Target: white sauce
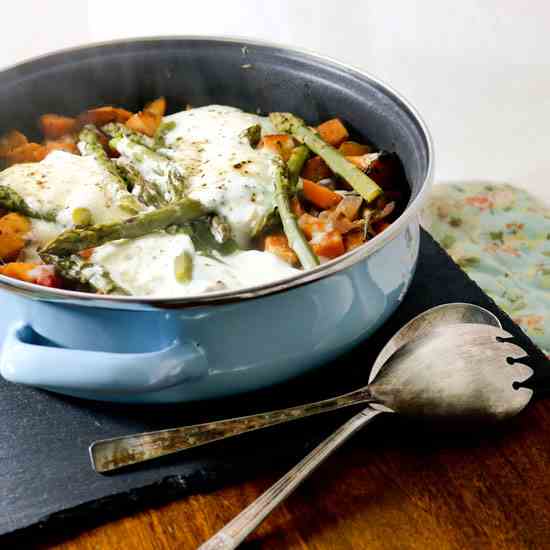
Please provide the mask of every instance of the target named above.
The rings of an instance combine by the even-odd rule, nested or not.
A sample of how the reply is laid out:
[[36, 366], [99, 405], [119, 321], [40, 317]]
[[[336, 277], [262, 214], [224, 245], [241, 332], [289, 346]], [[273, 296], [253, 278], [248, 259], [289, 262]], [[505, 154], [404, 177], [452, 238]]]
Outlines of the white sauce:
[[91, 211], [94, 224], [120, 220], [129, 217], [128, 213], [118, 207], [114, 198], [120, 195], [120, 191], [112, 181], [112, 176], [91, 157], [83, 157], [60, 151], [54, 151], [39, 163], [27, 163], [13, 165], [0, 173], [0, 184], [11, 188], [21, 195], [29, 206], [39, 213], [58, 212], [57, 221], [64, 226], [72, 226], [72, 210], [81, 207], [87, 208]]
[[37, 251], [56, 236], [63, 231], [64, 227], [59, 224], [37, 219], [31, 219], [31, 230], [25, 236], [26, 244], [21, 260], [29, 262], [36, 262], [40, 263], [40, 258]]
[[180, 112], [164, 118], [164, 122], [174, 122], [176, 127], [165, 135], [165, 142], [174, 153], [170, 156], [178, 162], [187, 178], [187, 194], [227, 219], [237, 243], [244, 248], [249, 246], [251, 237], [258, 231], [274, 207], [274, 169], [277, 158], [273, 153], [265, 149], [253, 149], [241, 133], [251, 126], [260, 124], [264, 133], [273, 133], [274, 129], [267, 118], [243, 112], [233, 107], [212, 105]]
[[[213, 259], [196, 253], [190, 238], [184, 234], [170, 235], [166, 233], [156, 233], [138, 239], [121, 241], [107, 244], [96, 249], [91, 258], [94, 263], [100, 264], [106, 268], [115, 282], [135, 295], [162, 296], [190, 296], [218, 290], [231, 290], [268, 282], [290, 276], [299, 272], [271, 253], [253, 250], [236, 252], [230, 255]], [[175, 278], [174, 260], [185, 251], [193, 257], [193, 276], [189, 283], [181, 283]]]

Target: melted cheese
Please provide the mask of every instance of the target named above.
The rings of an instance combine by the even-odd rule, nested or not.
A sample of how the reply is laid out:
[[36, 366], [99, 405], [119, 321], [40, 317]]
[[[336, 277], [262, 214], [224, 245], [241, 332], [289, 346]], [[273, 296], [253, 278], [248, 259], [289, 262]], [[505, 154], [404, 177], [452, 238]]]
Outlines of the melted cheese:
[[64, 227], [59, 224], [37, 219], [31, 219], [31, 230], [25, 236], [26, 245], [23, 251], [21, 259], [23, 261], [34, 262], [41, 262], [40, 258], [38, 254], [38, 249], [42, 248], [47, 242], [54, 239], [57, 235], [63, 231]]
[[57, 221], [64, 226], [72, 226], [72, 211], [76, 208], [86, 207], [91, 211], [93, 223], [103, 223], [125, 219], [130, 215], [117, 205], [115, 198], [120, 196], [121, 191], [113, 181], [111, 175], [91, 157], [83, 157], [60, 151], [54, 151], [39, 163], [16, 164], [0, 173], [0, 184], [11, 188], [21, 195], [31, 208], [42, 214], [57, 212]]
[[276, 158], [273, 153], [265, 149], [253, 149], [243, 134], [246, 129], [254, 125], [260, 124], [264, 133], [273, 133], [273, 127], [267, 118], [243, 112], [236, 108], [214, 105], [181, 112], [164, 118], [164, 123], [174, 122], [174, 128], [165, 135], [165, 143], [170, 149], [171, 157], [177, 161], [186, 177], [186, 192], [190, 197], [199, 201], [209, 209], [225, 217], [231, 227], [235, 241], [244, 248], [249, 246], [251, 237], [260, 229], [274, 208], [274, 173]]
[[[97, 248], [92, 255], [92, 261], [106, 268], [115, 282], [135, 295], [160, 296], [172, 297], [197, 295], [218, 290], [231, 290], [264, 283], [290, 276], [299, 272], [271, 253], [252, 250], [239, 252], [215, 259], [196, 253], [190, 238], [184, 234], [170, 235], [166, 233], [156, 233], [137, 239], [110, 243]], [[184, 252], [190, 253], [193, 261], [192, 279], [186, 283], [179, 282], [175, 275], [175, 259]]]

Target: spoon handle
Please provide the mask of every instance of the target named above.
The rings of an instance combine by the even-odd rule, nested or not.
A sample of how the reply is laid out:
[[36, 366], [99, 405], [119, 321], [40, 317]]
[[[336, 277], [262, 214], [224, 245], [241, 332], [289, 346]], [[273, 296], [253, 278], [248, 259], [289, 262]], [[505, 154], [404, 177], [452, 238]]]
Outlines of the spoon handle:
[[331, 454], [343, 444], [348, 438], [378, 415], [386, 411], [373, 409], [369, 407], [353, 417], [322, 442], [294, 467], [210, 539], [200, 546], [198, 550], [233, 550], [266, 518], [268, 514], [290, 495], [299, 484]]
[[272, 426], [313, 415], [338, 409], [358, 403], [366, 403], [374, 401], [368, 389], [363, 388], [353, 392], [334, 398], [275, 411], [243, 417], [132, 435], [95, 441], [90, 445], [89, 452], [94, 469], [101, 473], [138, 463], [244, 433]]

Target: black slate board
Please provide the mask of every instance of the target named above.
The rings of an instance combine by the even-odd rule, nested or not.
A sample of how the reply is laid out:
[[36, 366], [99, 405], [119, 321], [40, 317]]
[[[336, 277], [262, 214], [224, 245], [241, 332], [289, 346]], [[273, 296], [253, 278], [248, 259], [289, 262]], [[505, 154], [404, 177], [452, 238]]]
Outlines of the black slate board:
[[419, 265], [411, 288], [403, 304], [377, 335], [334, 363], [286, 386], [228, 400], [182, 406], [124, 406], [73, 399], [0, 381], [0, 534], [13, 534], [0, 540], [0, 546], [29, 545], [29, 538], [59, 527], [90, 525], [156, 502], [188, 493], [206, 491], [230, 482], [235, 483], [276, 465], [279, 470], [296, 462], [353, 412], [348, 410], [253, 434], [176, 455], [110, 476], [96, 474], [91, 468], [86, 448], [92, 440], [135, 432], [145, 431], [252, 413], [321, 398], [356, 387], [366, 382], [373, 359], [390, 336], [408, 320], [433, 305], [456, 301], [471, 302], [485, 307], [497, 314], [505, 329], [517, 337], [517, 341], [529, 354], [536, 373], [532, 383], [539, 397], [550, 390], [550, 368], [544, 356], [521, 331], [450, 259], [428, 234], [423, 231]]

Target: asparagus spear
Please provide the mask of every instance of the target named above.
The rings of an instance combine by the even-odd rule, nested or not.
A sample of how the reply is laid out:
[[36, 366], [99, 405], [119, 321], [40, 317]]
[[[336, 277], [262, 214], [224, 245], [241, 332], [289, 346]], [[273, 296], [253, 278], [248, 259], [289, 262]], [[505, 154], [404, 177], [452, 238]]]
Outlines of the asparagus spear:
[[160, 209], [138, 214], [121, 222], [94, 225], [83, 228], [68, 229], [46, 244], [40, 254], [52, 254], [60, 256], [69, 255], [88, 248], [93, 248], [115, 240], [133, 238], [137, 238], [168, 227], [168, 226], [182, 224], [203, 216], [206, 212], [201, 203], [188, 199], [184, 199]]
[[57, 214], [54, 211], [50, 212], [40, 213], [31, 208], [21, 196], [14, 190], [9, 187], [0, 184], [0, 207], [9, 211], [18, 212], [32, 218], [43, 219], [43, 220], [55, 222]]
[[124, 181], [118, 172], [115, 165], [110, 160], [98, 139], [98, 135], [94, 127], [90, 125], [86, 125], [80, 132], [79, 137], [78, 148], [83, 156], [92, 156], [112, 177], [112, 181], [115, 200], [119, 205], [121, 209], [134, 214], [142, 210], [142, 206], [136, 198], [128, 193], [126, 185]]
[[296, 218], [291, 209], [289, 199], [290, 185], [281, 160], [275, 175], [275, 199], [285, 234], [286, 234], [290, 246], [297, 255], [304, 269], [308, 269], [313, 268], [319, 265], [319, 260], [312, 250], [298, 225]]
[[242, 132], [241, 137], [249, 143], [252, 148], [256, 148], [259, 143], [261, 139], [261, 124], [256, 124], [247, 128]]
[[298, 182], [299, 177], [303, 167], [309, 156], [309, 149], [305, 145], [301, 145], [295, 148], [294, 148], [287, 162], [288, 175], [291, 186], [295, 187]]
[[102, 127], [102, 131], [110, 137], [112, 138], [121, 137], [126, 137], [150, 149], [154, 149], [154, 140], [147, 136], [131, 129], [124, 125], [124, 124], [112, 122], [107, 124]]
[[157, 187], [161, 195], [167, 203], [183, 198], [184, 194], [184, 177], [176, 163], [138, 143], [126, 137], [116, 137], [110, 141], [110, 145], [120, 153], [131, 160], [134, 166], [146, 181]]
[[270, 113], [270, 119], [278, 131], [292, 134], [295, 137], [302, 142], [325, 161], [332, 171], [340, 176], [350, 184], [368, 203], [372, 201], [382, 193], [381, 188], [370, 178], [341, 155], [338, 150], [327, 143], [305, 125], [304, 121], [290, 113]]
[[78, 255], [74, 254], [67, 257], [60, 257], [49, 254], [42, 254], [42, 258], [47, 264], [54, 265], [61, 275], [65, 278], [89, 286], [101, 294], [119, 294], [128, 295], [129, 292], [115, 283], [106, 269], [100, 265], [91, 263], [86, 261]]
[[119, 157], [116, 161], [116, 165], [120, 172], [122, 177], [126, 180], [127, 184], [133, 195], [137, 197], [143, 204], [157, 208], [167, 204], [156, 186], [146, 181], [132, 164], [130, 160], [124, 157]]

